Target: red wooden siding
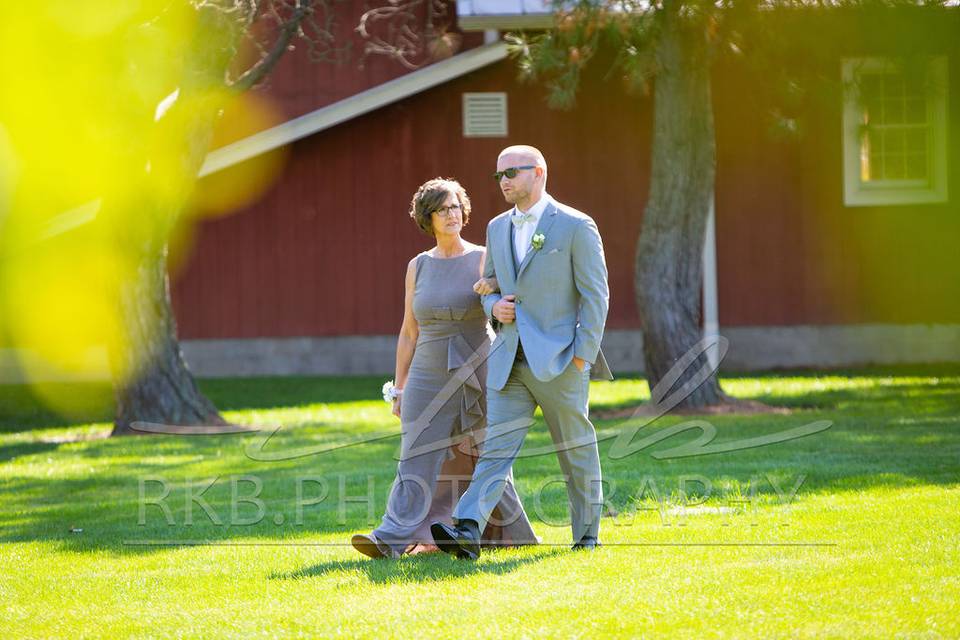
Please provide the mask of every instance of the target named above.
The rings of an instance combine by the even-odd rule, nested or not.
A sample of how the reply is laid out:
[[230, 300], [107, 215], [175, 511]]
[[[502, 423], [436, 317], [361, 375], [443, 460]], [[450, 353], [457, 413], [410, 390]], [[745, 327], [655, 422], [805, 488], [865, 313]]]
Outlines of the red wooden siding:
[[[720, 323], [725, 326], [872, 323], [954, 323], [960, 321], [960, 289], [955, 248], [960, 238], [960, 160], [955, 152], [960, 146], [960, 53], [955, 43], [950, 59], [949, 134], [952, 139], [948, 204], [850, 208], [843, 206], [842, 115], [837, 95], [825, 94], [806, 110], [799, 139], [784, 140], [770, 134], [767, 125], [771, 104], [749, 98], [756, 91], [736, 69], [720, 69], [715, 95], [718, 148], [716, 196]], [[839, 76], [839, 59], [834, 68]]]
[[[633, 256], [648, 186], [651, 112], [649, 98], [625, 97], [617, 85], [604, 83], [596, 73], [586, 79], [576, 112], [560, 112], [546, 108], [542, 87], [518, 85], [514, 63], [506, 61], [293, 144], [285, 172], [261, 201], [231, 216], [206, 222], [199, 229], [193, 256], [175, 284], [174, 301], [183, 338], [213, 338], [393, 334], [402, 316], [402, 282], [406, 261], [432, 244], [407, 217], [410, 196], [420, 183], [438, 175], [458, 177], [471, 195], [474, 210], [466, 239], [483, 244], [486, 221], [507, 207], [490, 176], [498, 151], [507, 143], [526, 142], [542, 148], [550, 165], [549, 191], [559, 199], [594, 216], [604, 237], [612, 294], [609, 329], [637, 328], [633, 288]], [[808, 131], [800, 141], [775, 141], [764, 130], [766, 105], [742, 100], [752, 89], [735, 70], [724, 69], [715, 83], [718, 149], [717, 225], [720, 325], [780, 325], [876, 322], [960, 322], [960, 283], [952, 260], [960, 231], [958, 163], [953, 157], [952, 203], [939, 207], [843, 208], [839, 104], [810, 114]], [[509, 92], [509, 139], [463, 139], [461, 131], [461, 94], [466, 91], [505, 91]], [[950, 59], [953, 149], [960, 148], [960, 55]]]
[[[497, 153], [506, 143], [501, 139], [463, 139], [461, 132], [461, 92], [510, 90], [510, 140], [524, 140], [539, 146], [547, 155], [551, 177], [547, 188], [558, 198], [595, 216], [603, 234], [610, 265], [632, 264], [641, 206], [646, 194], [649, 113], [641, 100], [608, 100], [598, 86], [575, 113], [547, 110], [538, 87], [516, 87], [510, 62], [473, 74], [294, 144], [289, 164], [274, 188], [258, 203], [238, 214], [202, 224], [189, 265], [173, 291], [182, 337], [193, 338], [365, 334], [393, 333], [398, 328], [402, 312], [402, 280], [407, 260], [432, 244], [406, 215], [412, 193], [425, 180], [439, 175], [459, 177], [473, 200], [473, 216], [464, 236], [483, 244], [486, 221], [507, 207], [491, 177]], [[636, 325], [630, 270], [613, 269], [610, 282], [614, 290], [611, 326], [628, 327]]]

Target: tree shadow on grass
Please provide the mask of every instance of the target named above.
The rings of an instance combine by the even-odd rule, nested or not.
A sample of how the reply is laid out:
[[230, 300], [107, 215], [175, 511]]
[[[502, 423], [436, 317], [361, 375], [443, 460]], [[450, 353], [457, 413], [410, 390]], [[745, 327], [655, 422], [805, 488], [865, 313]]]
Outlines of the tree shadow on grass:
[[[204, 379], [198, 381], [201, 391], [207, 395], [221, 411], [279, 408], [320, 403], [339, 403], [379, 400], [383, 377], [361, 376], [288, 376], [283, 377], [230, 378]], [[0, 432], [17, 432], [41, 428], [69, 427], [79, 424], [109, 422], [113, 421], [114, 399], [112, 385], [107, 382], [65, 382], [44, 384], [42, 394], [25, 384], [0, 384]], [[60, 405], [72, 407], [71, 411], [62, 413], [44, 403], [43, 395], [60, 399]]]
[[332, 573], [362, 571], [371, 583], [382, 584], [417, 582], [432, 582], [480, 574], [503, 575], [527, 565], [569, 552], [556, 547], [551, 547], [542, 550], [538, 549], [523, 556], [507, 555], [499, 551], [487, 552], [476, 562], [458, 560], [442, 553], [423, 554], [395, 559], [360, 559], [321, 562], [295, 571], [270, 575], [270, 579], [301, 579], [319, 577]]
[[59, 447], [59, 443], [51, 442], [34, 441], [32, 442], [25, 442], [6, 445], [0, 445], [0, 463], [9, 462], [21, 456], [32, 455], [55, 450]]
[[792, 396], [761, 394], [754, 397], [759, 401], [792, 409], [825, 411], [830, 410], [843, 409], [853, 404], [859, 405], [860, 410], [865, 413], [888, 412], [892, 411], [907, 412], [913, 411], [926, 413], [960, 409], [960, 382], [948, 381], [935, 385], [900, 382], [862, 388], [846, 388], [826, 390]]
[[[378, 400], [382, 376], [289, 376], [285, 377], [222, 378], [198, 380], [199, 385], [221, 411], [280, 408], [321, 403], [330, 404]], [[63, 398], [76, 409], [66, 416], [45, 405], [40, 396], [26, 384], [0, 384], [0, 434], [46, 428], [69, 427], [81, 424], [111, 422], [113, 418], [113, 392], [110, 384], [103, 382], [71, 382], [44, 385], [44, 395]], [[760, 394], [747, 398], [768, 404], [799, 409], [831, 409], [844, 403], [865, 400], [895, 400], [898, 394], [908, 394], [929, 389], [929, 385], [904, 382], [865, 388], [831, 389], [791, 396]], [[728, 380], [744, 377], [778, 379], [782, 378], [863, 377], [916, 377], [955, 378], [960, 375], [960, 365], [945, 364], [877, 367], [849, 370], [752, 372], [744, 374], [722, 371], [722, 378]], [[593, 410], [615, 410], [636, 404], [635, 399], [620, 402], [590, 403]], [[940, 381], [939, 391], [960, 396], [960, 383], [955, 380]], [[644, 377], [636, 373], [617, 373], [618, 380]]]
[[[862, 387], [825, 389], [814, 391], [805, 390], [794, 395], [788, 395], [764, 392], [747, 396], [737, 396], [741, 400], [751, 400], [775, 407], [782, 407], [789, 410], [808, 410], [825, 411], [845, 408], [852, 404], [858, 405], [861, 410], [869, 412], [896, 410], [902, 411], [960, 410], [960, 380], [950, 379], [931, 384], [902, 380]], [[591, 402], [590, 409], [600, 414], [637, 406], [642, 409], [648, 402], [638, 405], [634, 399], [616, 402]], [[804, 374], [797, 373], [786, 377], [815, 379], [825, 374]]]
[[[0, 433], [11, 433], [43, 428], [66, 427], [94, 422], [108, 422], [112, 420], [113, 394], [109, 384], [101, 382], [73, 382], [69, 383], [45, 383], [41, 392], [25, 384], [0, 384]], [[61, 408], [70, 407], [62, 412], [50, 407], [44, 399], [43, 395], [53, 398], [57, 398]]]

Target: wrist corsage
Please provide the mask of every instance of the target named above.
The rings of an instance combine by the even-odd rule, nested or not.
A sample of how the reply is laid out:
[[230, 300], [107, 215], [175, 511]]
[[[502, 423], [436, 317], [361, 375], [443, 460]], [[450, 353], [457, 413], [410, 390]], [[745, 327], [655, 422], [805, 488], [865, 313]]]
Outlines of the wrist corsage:
[[383, 384], [382, 391], [383, 399], [387, 402], [391, 402], [402, 395], [402, 389], [395, 386], [393, 379]]

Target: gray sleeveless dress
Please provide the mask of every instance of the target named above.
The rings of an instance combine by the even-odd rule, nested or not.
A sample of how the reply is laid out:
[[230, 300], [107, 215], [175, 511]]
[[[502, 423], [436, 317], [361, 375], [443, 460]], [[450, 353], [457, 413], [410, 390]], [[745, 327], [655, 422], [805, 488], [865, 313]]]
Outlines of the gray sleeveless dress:
[[[422, 254], [417, 257], [415, 265], [416, 280], [412, 310], [419, 326], [419, 334], [401, 402], [401, 457], [382, 523], [373, 533], [398, 555], [411, 550], [418, 544], [433, 545], [430, 523], [437, 521], [452, 523], [452, 510], [469, 484], [477, 458], [475, 431], [484, 429], [486, 408], [485, 387], [487, 354], [494, 335], [486, 319], [479, 297], [471, 288], [479, 277], [483, 250], [479, 248], [454, 258], [441, 259]], [[501, 500], [482, 536], [486, 546], [533, 544], [538, 542], [516, 493], [511, 473]]]

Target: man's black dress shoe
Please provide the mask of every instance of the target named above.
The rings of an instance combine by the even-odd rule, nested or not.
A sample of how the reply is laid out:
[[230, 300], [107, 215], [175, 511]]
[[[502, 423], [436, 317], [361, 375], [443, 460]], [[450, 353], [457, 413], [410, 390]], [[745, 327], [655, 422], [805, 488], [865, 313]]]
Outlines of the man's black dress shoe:
[[572, 546], [572, 550], [577, 551], [583, 550], [592, 551], [603, 545], [595, 538], [590, 536], [584, 536], [581, 540]]
[[431, 525], [431, 532], [435, 543], [439, 549], [460, 559], [476, 560], [480, 554], [480, 535], [478, 525], [471, 520], [463, 520], [456, 527], [440, 522], [436, 522]]

